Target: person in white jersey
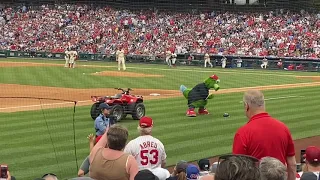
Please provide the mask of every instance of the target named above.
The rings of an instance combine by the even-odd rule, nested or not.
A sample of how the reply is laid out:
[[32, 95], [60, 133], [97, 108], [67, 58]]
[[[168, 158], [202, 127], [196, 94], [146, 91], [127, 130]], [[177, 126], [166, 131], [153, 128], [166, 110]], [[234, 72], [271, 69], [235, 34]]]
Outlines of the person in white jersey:
[[227, 59], [224, 55], [223, 58], [221, 60], [222, 68], [225, 68], [226, 67], [226, 63]]
[[171, 67], [171, 59], [170, 58], [172, 57], [172, 53], [169, 48], [168, 48], [166, 52], [166, 62], [169, 67]]
[[262, 61], [261, 68], [264, 69], [262, 68], [266, 69], [268, 64], [268, 60], [265, 56]]
[[213, 66], [210, 60], [210, 55], [207, 53], [205, 53], [204, 58], [204, 62], [205, 60], [204, 65], [205, 69], [207, 66], [207, 62], [211, 67], [212, 69]]
[[170, 173], [164, 168], [166, 164], [166, 157], [167, 157], [164, 146], [162, 142], [156, 138], [152, 136], [153, 121], [151, 117], [144, 116], [140, 119], [138, 129], [140, 136], [130, 141], [125, 147], [124, 152], [134, 156], [138, 164], [139, 170], [148, 169], [154, 173], [155, 175], [160, 174], [166, 174], [167, 178], [170, 176]]
[[71, 50], [73, 51], [69, 51], [69, 57], [70, 55], [69, 64], [69, 68], [75, 68], [75, 62], [77, 58], [78, 54], [75, 50]]
[[65, 52], [65, 66], [63, 67], [67, 67], [65, 68], [69, 67], [69, 61], [70, 57], [68, 48]]
[[116, 51], [116, 61], [118, 61], [118, 68], [119, 72], [121, 69], [121, 65], [122, 63], [122, 67], [124, 71], [126, 70], [125, 59], [125, 53], [122, 47], [118, 47], [120, 48]]

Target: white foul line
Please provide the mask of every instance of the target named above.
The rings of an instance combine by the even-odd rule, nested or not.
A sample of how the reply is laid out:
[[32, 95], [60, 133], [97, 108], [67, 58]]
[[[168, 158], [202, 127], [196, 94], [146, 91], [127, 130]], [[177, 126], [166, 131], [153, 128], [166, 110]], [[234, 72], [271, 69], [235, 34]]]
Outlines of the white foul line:
[[[71, 104], [75, 102], [63, 102], [61, 103], [54, 103], [46, 104], [34, 105], [20, 106], [12, 107], [0, 108], [0, 110], [14, 109], [23, 108], [35, 107], [46, 106], [62, 105], [67, 104]], [[81, 103], [90, 102], [93, 100], [87, 100], [83, 101], [77, 101], [77, 103]]]
[[303, 96], [282, 96], [282, 97], [268, 98], [264, 100], [272, 100], [283, 99], [292, 98], [296, 98], [305, 97]]
[[[280, 96], [280, 97], [266, 98], [265, 101], [272, 100], [284, 99], [293, 98], [300, 98], [305, 96]], [[243, 103], [243, 101], [240, 101], [240, 103]]]

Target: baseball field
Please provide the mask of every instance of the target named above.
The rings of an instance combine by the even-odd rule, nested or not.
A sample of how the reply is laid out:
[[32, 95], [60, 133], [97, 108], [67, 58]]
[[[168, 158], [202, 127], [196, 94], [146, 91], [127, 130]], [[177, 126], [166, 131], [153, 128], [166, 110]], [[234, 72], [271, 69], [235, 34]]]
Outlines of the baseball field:
[[[117, 71], [117, 64], [104, 62], [78, 62], [75, 69], [64, 68], [64, 61], [16, 59], [1, 59], [0, 65], [0, 162], [9, 165], [10, 173], [20, 179], [32, 179], [49, 172], [55, 173], [62, 179], [75, 177], [77, 173], [77, 168], [89, 153], [87, 134], [94, 133], [93, 122], [89, 114], [92, 103], [90, 95], [113, 95], [120, 92], [115, 87], [132, 88], [135, 95], [142, 95], [145, 101], [146, 115], [154, 118], [154, 126], [153, 135], [161, 140], [165, 146], [168, 157], [167, 162], [169, 166], [180, 160], [193, 161], [202, 158], [216, 156], [231, 152], [234, 132], [247, 121], [243, 111], [242, 96], [244, 91], [251, 89], [263, 90], [265, 95], [267, 111], [273, 116], [284, 122], [290, 129], [295, 140], [320, 135], [319, 127], [320, 123], [320, 74], [316, 72], [299, 72], [276, 70], [255, 70], [187, 67], [169, 68], [164, 65], [127, 64], [127, 71]], [[207, 105], [210, 115], [189, 118], [184, 115], [187, 109], [187, 102], [178, 90], [181, 84], [191, 88], [213, 74], [217, 74], [221, 80], [220, 84], [221, 90], [214, 92], [215, 96]], [[129, 129], [130, 140], [137, 137], [137, 121], [128, 116], [121, 124]], [[223, 113], [229, 113], [230, 117], [224, 118]], [[157, 96], [149, 95], [156, 92]]]

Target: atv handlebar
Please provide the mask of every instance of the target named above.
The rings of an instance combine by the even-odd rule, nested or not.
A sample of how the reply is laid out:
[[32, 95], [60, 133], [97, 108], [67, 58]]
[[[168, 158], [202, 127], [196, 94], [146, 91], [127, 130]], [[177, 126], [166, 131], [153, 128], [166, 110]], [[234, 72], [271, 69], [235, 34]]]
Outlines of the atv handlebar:
[[129, 94], [131, 90], [132, 91], [134, 91], [130, 88], [129, 88], [126, 90], [125, 90], [121, 88], [116, 88], [114, 89], [120, 90], [124, 93], [122, 94]]

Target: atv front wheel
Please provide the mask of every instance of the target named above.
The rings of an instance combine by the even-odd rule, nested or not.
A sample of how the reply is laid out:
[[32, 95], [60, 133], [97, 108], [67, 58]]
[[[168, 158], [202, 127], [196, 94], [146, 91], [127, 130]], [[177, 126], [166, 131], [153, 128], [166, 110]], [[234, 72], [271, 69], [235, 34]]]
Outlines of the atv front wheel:
[[90, 114], [93, 120], [94, 120], [99, 116], [100, 112], [99, 106], [101, 103], [102, 102], [97, 102], [93, 104], [91, 108]]
[[145, 107], [143, 103], [137, 103], [134, 108], [132, 115], [132, 118], [135, 120], [140, 120], [144, 115], [145, 117]]
[[111, 111], [110, 114], [115, 117], [116, 122], [118, 122], [123, 118], [124, 114], [124, 110], [122, 106], [117, 104], [113, 106]]

